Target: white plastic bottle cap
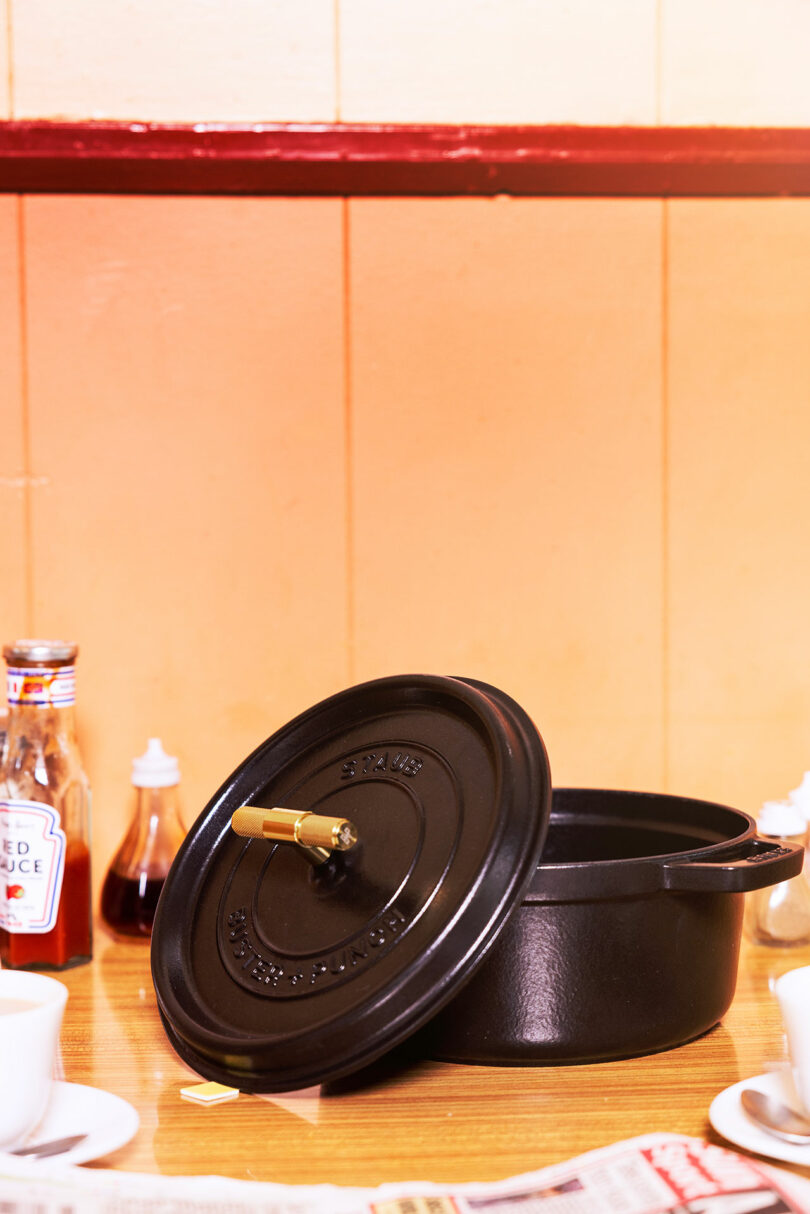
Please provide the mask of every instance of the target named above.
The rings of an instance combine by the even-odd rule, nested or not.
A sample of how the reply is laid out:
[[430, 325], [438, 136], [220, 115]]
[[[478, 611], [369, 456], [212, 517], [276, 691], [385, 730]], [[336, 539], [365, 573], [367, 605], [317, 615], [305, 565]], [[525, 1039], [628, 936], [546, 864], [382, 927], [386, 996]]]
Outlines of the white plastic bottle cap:
[[180, 783], [180, 773], [177, 759], [164, 753], [160, 738], [150, 738], [146, 752], [132, 761], [132, 784], [136, 787], [152, 788], [159, 787], [169, 787]]
[[806, 818], [810, 819], [810, 770], [804, 773], [804, 775], [800, 785], [789, 793], [789, 802], [794, 805], [800, 808]]
[[763, 804], [758, 817], [758, 825], [760, 833], [772, 837], [792, 837], [804, 834], [808, 827], [803, 814], [796, 805], [785, 802], [770, 801]]

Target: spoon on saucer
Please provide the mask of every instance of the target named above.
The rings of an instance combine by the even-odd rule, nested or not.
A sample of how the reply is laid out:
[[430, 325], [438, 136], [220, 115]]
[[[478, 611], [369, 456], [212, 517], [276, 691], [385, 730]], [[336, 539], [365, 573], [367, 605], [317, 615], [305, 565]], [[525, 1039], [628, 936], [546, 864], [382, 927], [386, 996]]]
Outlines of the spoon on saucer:
[[810, 1145], [810, 1118], [806, 1117], [764, 1093], [754, 1089], [744, 1089], [740, 1097], [742, 1106], [748, 1117], [768, 1133], [787, 1142], [798, 1145]]
[[35, 1144], [15, 1149], [8, 1153], [17, 1156], [29, 1156], [35, 1158], [43, 1158], [67, 1152], [80, 1143], [88, 1136], [85, 1132], [77, 1135]]

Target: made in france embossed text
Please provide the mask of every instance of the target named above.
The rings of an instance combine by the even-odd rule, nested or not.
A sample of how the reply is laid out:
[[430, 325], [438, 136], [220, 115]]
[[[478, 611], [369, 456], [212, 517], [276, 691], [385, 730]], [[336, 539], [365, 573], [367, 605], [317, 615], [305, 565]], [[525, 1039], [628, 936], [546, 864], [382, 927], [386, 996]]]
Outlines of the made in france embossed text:
[[242, 906], [228, 913], [228, 938], [234, 959], [243, 963], [240, 967], [248, 977], [267, 990], [282, 993], [332, 984], [365, 963], [402, 933], [407, 924], [406, 916], [395, 907], [388, 908], [372, 924], [369, 929], [344, 947], [332, 953], [310, 960], [306, 969], [296, 964], [286, 964], [281, 958], [264, 956], [253, 942], [249, 932], [247, 907]]

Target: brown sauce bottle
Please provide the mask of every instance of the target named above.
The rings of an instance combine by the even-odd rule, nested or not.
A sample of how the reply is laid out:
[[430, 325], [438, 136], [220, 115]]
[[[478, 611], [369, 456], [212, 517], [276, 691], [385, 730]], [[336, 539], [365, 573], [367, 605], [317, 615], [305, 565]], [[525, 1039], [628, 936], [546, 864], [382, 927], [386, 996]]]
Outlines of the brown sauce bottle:
[[101, 892], [101, 915], [113, 934], [131, 938], [149, 939], [161, 890], [175, 854], [185, 835], [180, 811], [178, 791], [180, 776], [177, 760], [165, 754], [159, 739], [151, 738], [145, 755], [133, 760], [132, 782], [135, 789], [135, 805], [130, 825], [107, 871]]

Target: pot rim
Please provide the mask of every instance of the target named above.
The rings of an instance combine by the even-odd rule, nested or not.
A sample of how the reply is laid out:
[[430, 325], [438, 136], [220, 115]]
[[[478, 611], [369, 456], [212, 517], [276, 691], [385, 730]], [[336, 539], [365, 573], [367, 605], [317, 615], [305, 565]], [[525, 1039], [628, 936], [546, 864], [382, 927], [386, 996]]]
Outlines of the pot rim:
[[[618, 789], [582, 788], [553, 788], [549, 832], [564, 814], [598, 817], [600, 812], [636, 821], [640, 828], [657, 819], [648, 812], [655, 808], [685, 815], [683, 826], [723, 833], [723, 838], [697, 847], [648, 855], [599, 860], [544, 863], [542, 856], [521, 905], [554, 902], [579, 902], [608, 897], [633, 897], [671, 889], [667, 866], [736, 864], [745, 859], [750, 843], [757, 840], [755, 820], [749, 814], [720, 803], [671, 794]], [[740, 829], [731, 832], [730, 825], [738, 825]], [[725, 827], [718, 825], [722, 817]]]

